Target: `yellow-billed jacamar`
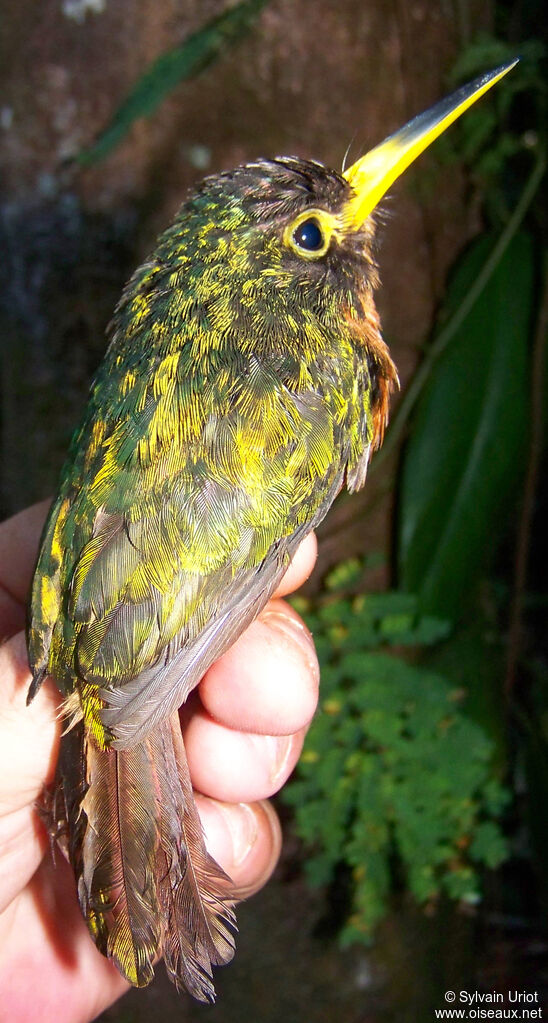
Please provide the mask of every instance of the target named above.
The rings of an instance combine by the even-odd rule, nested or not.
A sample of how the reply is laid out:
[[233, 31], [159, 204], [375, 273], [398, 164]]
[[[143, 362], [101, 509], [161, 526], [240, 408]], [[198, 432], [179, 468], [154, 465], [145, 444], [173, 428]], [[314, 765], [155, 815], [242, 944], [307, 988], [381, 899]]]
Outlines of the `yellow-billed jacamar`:
[[33, 588], [29, 632], [32, 698], [46, 675], [52, 675], [64, 697], [68, 729], [62, 740], [52, 827], [64, 831], [84, 916], [98, 946], [136, 986], [150, 982], [155, 959], [162, 955], [171, 978], [203, 1001], [214, 998], [211, 966], [229, 961], [233, 954], [231, 901], [225, 877], [206, 851], [189, 781], [177, 710], [211, 664], [254, 619], [274, 591], [299, 542], [321, 521], [344, 483], [352, 492], [363, 485], [371, 452], [380, 444], [396, 372], [380, 333], [375, 304], [374, 209], [392, 182], [433, 140], [513, 65], [507, 65], [473, 82], [410, 123], [340, 175], [317, 163], [292, 158], [258, 161], [206, 180], [185, 203], [148, 260], [132, 275], [114, 315], [109, 348], [93, 384], [85, 418], [75, 436], [43, 537]]

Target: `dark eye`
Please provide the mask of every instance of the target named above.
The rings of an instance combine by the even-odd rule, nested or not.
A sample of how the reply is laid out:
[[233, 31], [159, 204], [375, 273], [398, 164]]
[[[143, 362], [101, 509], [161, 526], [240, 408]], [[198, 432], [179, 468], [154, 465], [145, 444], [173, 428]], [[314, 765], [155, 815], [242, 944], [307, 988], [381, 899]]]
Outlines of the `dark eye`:
[[300, 223], [293, 233], [293, 238], [294, 242], [298, 247], [307, 251], [315, 252], [323, 248], [325, 241], [323, 232], [316, 218], [312, 217]]

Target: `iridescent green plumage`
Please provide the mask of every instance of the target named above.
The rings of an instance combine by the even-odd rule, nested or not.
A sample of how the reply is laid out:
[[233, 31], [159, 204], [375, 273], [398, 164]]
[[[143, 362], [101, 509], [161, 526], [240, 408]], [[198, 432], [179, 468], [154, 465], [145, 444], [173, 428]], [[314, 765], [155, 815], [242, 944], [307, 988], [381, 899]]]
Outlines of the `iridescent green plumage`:
[[345, 481], [350, 490], [362, 487], [371, 451], [381, 440], [395, 371], [381, 337], [372, 294], [378, 278], [372, 252], [374, 228], [368, 194], [382, 195], [383, 173], [388, 181], [436, 134], [503, 72], [496, 72], [399, 133], [341, 175], [314, 163], [290, 159], [259, 162], [207, 180], [184, 206], [148, 261], [132, 276], [114, 316], [109, 349], [95, 380], [84, 420], [76, 435], [45, 532], [34, 580], [29, 631], [29, 658], [34, 677], [29, 699], [50, 673], [63, 693], [71, 727], [62, 741], [53, 824], [66, 830], [81, 906], [98, 946], [135, 985], [149, 983], [155, 959], [162, 954], [172, 979], [202, 999], [213, 999], [211, 966], [231, 959], [233, 917], [227, 880], [206, 852], [189, 781], [177, 710], [210, 665], [264, 607], [302, 538], [321, 521]]
[[[112, 341], [93, 388], [86, 419], [76, 438], [44, 544], [35, 586], [55, 582], [47, 614], [53, 627], [32, 634], [31, 655], [36, 669], [47, 668], [69, 693], [84, 679], [98, 688], [112, 710], [100, 716], [123, 744], [141, 738], [150, 724], [178, 705], [225, 643], [226, 629], [195, 659], [191, 649], [230, 607], [230, 631], [237, 634], [272, 590], [301, 537], [322, 517], [348, 473], [349, 482], [362, 477], [382, 396], [378, 378], [394, 376], [383, 345], [372, 333], [371, 291], [376, 275], [363, 231], [354, 232], [320, 263], [305, 262], [282, 242], [284, 230], [302, 209], [320, 207], [339, 214], [351, 191], [344, 179], [313, 164], [281, 161], [254, 165], [206, 183], [163, 236], [154, 255], [131, 279], [114, 318]], [[179, 671], [180, 684], [155, 695], [157, 658], [174, 658], [181, 651], [187, 669]], [[127, 697], [138, 690], [137, 707]], [[35, 605], [36, 623], [43, 604]]]
[[[225, 924], [232, 919], [220, 873], [205, 852], [186, 780], [174, 800], [168, 823], [156, 822], [177, 782], [181, 753], [175, 712], [207, 669], [266, 604], [301, 539], [322, 519], [345, 479], [351, 488], [362, 484], [371, 446], [380, 433], [394, 371], [380, 336], [371, 296], [377, 273], [370, 253], [371, 225], [343, 234], [320, 261], [303, 258], [286, 242], [287, 229], [303, 211], [316, 210], [341, 221], [352, 190], [344, 178], [314, 163], [283, 160], [252, 164], [209, 181], [183, 206], [173, 226], [161, 237], [154, 253], [129, 282], [113, 320], [111, 344], [94, 383], [86, 417], [75, 437], [58, 496], [48, 521], [34, 583], [29, 649], [36, 687], [49, 672], [67, 697], [67, 713], [78, 720], [64, 741], [61, 780], [81, 903], [99, 947], [114, 958], [133, 984], [149, 981], [155, 955], [161, 950], [172, 975], [200, 997], [211, 997], [210, 965], [230, 958], [233, 948]], [[190, 936], [195, 952], [170, 950], [170, 942], [185, 929], [167, 889], [179, 892], [187, 874], [176, 864], [171, 885], [163, 883], [171, 847], [190, 848], [201, 879], [189, 897], [203, 903]], [[72, 766], [84, 746], [86, 765], [76, 780]], [[120, 856], [124, 836], [131, 855]]]

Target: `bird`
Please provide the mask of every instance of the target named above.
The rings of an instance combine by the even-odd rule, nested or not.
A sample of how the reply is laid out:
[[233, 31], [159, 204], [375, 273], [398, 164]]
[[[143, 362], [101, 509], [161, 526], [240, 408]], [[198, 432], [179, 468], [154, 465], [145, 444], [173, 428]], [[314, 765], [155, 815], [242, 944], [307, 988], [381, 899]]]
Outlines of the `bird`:
[[202, 1001], [214, 1001], [213, 967], [230, 962], [234, 952], [234, 899], [229, 880], [206, 850], [188, 771], [177, 711], [207, 670], [257, 616], [275, 590], [301, 540], [321, 522], [342, 487], [354, 492], [363, 486], [371, 456], [381, 443], [397, 373], [382, 335], [375, 303], [377, 206], [391, 184], [430, 143], [514, 66], [514, 61], [476, 79], [419, 116], [340, 173], [311, 160], [292, 157], [259, 160], [207, 178], [189, 196], [151, 254], [128, 281], [110, 324], [108, 349], [93, 382], [83, 420], [74, 435], [44, 531], [32, 586], [28, 627], [29, 703], [50, 675], [62, 694], [65, 726], [50, 807], [49, 829], [72, 863], [82, 912], [96, 945], [134, 986], [147, 986], [161, 957], [174, 984]]

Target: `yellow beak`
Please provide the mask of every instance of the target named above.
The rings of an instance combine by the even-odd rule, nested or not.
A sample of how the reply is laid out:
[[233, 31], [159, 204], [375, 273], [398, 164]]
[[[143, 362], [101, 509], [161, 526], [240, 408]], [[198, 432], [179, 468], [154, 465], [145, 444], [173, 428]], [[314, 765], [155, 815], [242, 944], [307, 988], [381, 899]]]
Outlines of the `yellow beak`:
[[351, 185], [355, 193], [345, 208], [345, 220], [350, 229], [358, 229], [376, 206], [391, 185], [421, 153], [476, 101], [514, 67], [518, 61], [514, 60], [486, 74], [463, 86], [427, 111], [417, 116], [356, 162], [343, 175]]

